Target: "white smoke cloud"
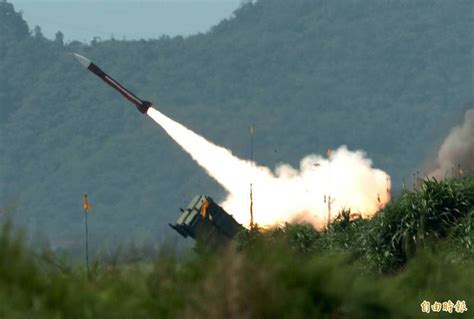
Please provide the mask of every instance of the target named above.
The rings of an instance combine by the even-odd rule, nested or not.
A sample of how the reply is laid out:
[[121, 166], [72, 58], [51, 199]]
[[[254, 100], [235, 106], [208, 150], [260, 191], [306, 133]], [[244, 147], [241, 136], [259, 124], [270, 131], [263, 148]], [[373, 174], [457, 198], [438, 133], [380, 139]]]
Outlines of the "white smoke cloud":
[[318, 155], [310, 155], [301, 160], [300, 167], [297, 169], [285, 164], [278, 165], [274, 172], [268, 168], [234, 156], [229, 150], [214, 144], [150, 107], [147, 114], [156, 122], [214, 179], [228, 192], [228, 196], [221, 204], [226, 211], [232, 214], [239, 223], [248, 226], [250, 221], [250, 184], [253, 184], [253, 202], [254, 222], [263, 227], [292, 221], [307, 222], [318, 228], [324, 227], [328, 219], [328, 201], [331, 196], [331, 221], [336, 217], [336, 213], [343, 209], [348, 209], [365, 217], [369, 217], [390, 200], [390, 177], [381, 170], [372, 168], [372, 163], [362, 151], [350, 151], [344, 145], [332, 152], [330, 160]]

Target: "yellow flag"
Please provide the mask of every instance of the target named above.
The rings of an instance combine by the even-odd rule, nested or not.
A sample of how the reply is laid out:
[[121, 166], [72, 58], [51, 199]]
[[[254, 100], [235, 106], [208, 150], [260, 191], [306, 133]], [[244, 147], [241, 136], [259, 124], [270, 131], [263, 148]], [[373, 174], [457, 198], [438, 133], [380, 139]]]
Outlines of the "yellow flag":
[[204, 199], [203, 203], [202, 204], [200, 212], [201, 216], [205, 218], [207, 214], [207, 209], [209, 205], [209, 201], [208, 203], [207, 199]]
[[328, 158], [330, 158], [332, 150], [329, 148], [328, 148], [326, 152], [327, 159]]
[[87, 194], [85, 194], [83, 198], [83, 209], [87, 212], [89, 212], [91, 209], [91, 207], [88, 201]]

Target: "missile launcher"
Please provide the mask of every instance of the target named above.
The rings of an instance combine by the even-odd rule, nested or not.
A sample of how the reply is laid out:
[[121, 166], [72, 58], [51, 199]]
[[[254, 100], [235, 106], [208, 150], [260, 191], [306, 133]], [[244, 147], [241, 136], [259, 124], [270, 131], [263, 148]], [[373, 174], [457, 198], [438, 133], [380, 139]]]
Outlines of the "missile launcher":
[[194, 197], [185, 210], [182, 210], [182, 213], [175, 224], [170, 224], [170, 226], [184, 237], [190, 237], [194, 239], [200, 244], [202, 244], [206, 247], [213, 249], [229, 244], [237, 233], [245, 229], [242, 225], [238, 223], [235, 219], [209, 197], [204, 195], [199, 195]]

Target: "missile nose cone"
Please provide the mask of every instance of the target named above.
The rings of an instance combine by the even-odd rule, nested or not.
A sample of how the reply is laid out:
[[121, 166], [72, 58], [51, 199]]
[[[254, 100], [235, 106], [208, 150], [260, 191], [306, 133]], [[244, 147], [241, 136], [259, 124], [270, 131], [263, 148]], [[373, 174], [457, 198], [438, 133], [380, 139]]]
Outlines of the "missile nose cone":
[[91, 61], [86, 58], [85, 57], [78, 54], [74, 54], [74, 55], [79, 62], [86, 68], [88, 68], [91, 63]]

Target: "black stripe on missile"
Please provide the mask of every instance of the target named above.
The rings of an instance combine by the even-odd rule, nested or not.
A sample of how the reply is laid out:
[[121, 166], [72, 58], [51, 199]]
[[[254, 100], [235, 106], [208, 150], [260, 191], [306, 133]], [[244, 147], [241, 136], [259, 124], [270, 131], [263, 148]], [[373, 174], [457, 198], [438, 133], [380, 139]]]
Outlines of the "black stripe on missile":
[[89, 70], [101, 78], [105, 77], [106, 75], [106, 73], [104, 72], [97, 66], [93, 63], [90, 63], [89, 67], [88, 65], [88, 70]]
[[114, 88], [119, 91], [119, 93], [130, 101], [138, 107], [140, 107], [143, 103], [143, 101], [137, 97], [132, 93], [126, 89], [116, 81], [103, 71], [96, 65], [92, 63], [88, 66], [88, 70], [89, 70], [99, 77], [104, 81]]

